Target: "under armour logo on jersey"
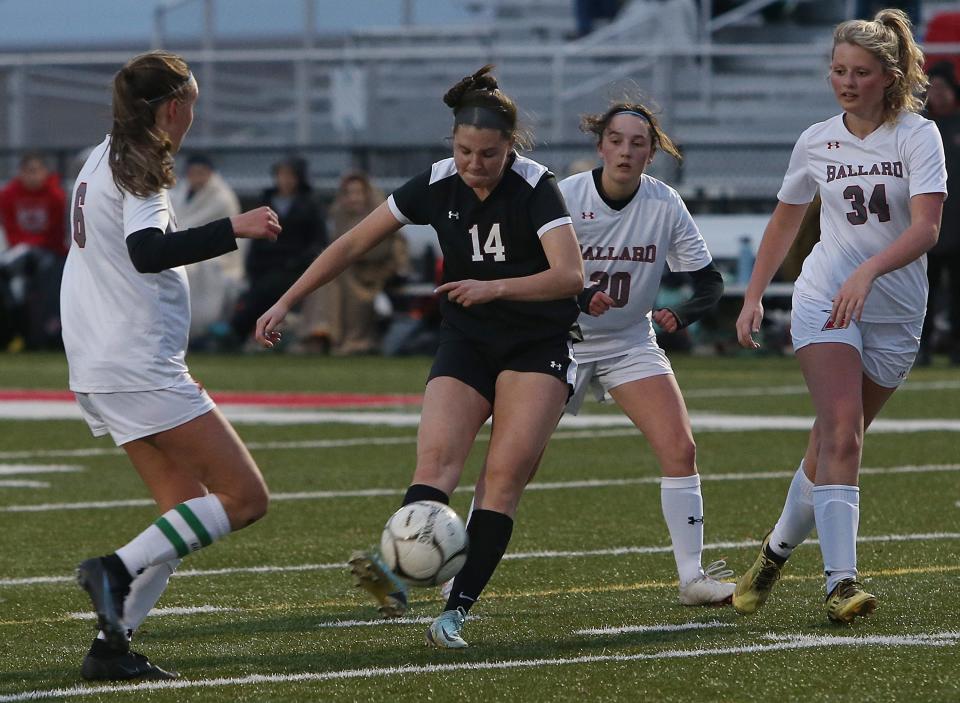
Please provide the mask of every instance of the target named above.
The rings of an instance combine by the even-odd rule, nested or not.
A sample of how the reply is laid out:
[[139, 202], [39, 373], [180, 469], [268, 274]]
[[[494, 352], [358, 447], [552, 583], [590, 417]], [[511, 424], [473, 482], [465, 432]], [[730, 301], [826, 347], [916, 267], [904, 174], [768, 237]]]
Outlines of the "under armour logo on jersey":
[[550, 367], [554, 369], [558, 370], [562, 369], [562, 365], [560, 362], [552, 361], [550, 363]]
[[457, 211], [448, 211], [448, 219], [455, 219], [459, 220], [459, 212]]
[[596, 219], [595, 213], [591, 211], [590, 212], [586, 211], [582, 211], [581, 216], [581, 218], [585, 220], [589, 219], [591, 220]]
[[840, 145], [839, 141], [828, 141], [826, 144], [826, 148], [829, 150], [834, 149], [839, 149]]
[[694, 525], [697, 523], [703, 523], [704, 519], [702, 516], [698, 518], [693, 516], [689, 516], [688, 519], [688, 524], [690, 525]]

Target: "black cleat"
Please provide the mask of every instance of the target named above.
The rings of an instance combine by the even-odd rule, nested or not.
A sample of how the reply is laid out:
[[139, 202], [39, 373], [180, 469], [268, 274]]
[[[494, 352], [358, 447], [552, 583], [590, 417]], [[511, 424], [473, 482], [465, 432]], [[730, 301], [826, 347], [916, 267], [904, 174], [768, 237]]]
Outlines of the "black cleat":
[[152, 680], [165, 680], [178, 678], [179, 674], [175, 672], [169, 672], [151, 663], [146, 656], [129, 650], [121, 653], [112, 651], [104, 640], [95, 640], [94, 644], [83, 660], [81, 667], [81, 675], [83, 679], [91, 681], [102, 680], [114, 681], [135, 679]]
[[128, 576], [125, 582], [115, 569], [111, 569], [105, 557], [94, 557], [83, 562], [77, 567], [76, 574], [78, 584], [88, 593], [97, 616], [99, 629], [104, 633], [107, 643], [111, 649], [120, 654], [125, 653], [129, 650], [127, 631], [123, 623], [123, 603], [129, 592], [131, 580]]

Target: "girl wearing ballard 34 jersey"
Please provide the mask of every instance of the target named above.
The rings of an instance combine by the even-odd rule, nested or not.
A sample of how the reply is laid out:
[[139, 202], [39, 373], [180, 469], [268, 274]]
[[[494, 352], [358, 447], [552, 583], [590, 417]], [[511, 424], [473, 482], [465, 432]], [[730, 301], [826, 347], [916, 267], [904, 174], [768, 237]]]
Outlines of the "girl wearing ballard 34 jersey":
[[[576, 236], [553, 175], [544, 167], [514, 152], [524, 140], [517, 127], [517, 107], [501, 90], [487, 66], [456, 84], [443, 98], [454, 111], [453, 157], [439, 162], [395, 191], [388, 200], [326, 249], [257, 324], [257, 338], [268, 347], [278, 339], [277, 328], [293, 304], [338, 275], [357, 258], [406, 223], [429, 224], [437, 231], [444, 258], [444, 282], [439, 288], [444, 333], [425, 390], [418, 437], [417, 466], [402, 504], [429, 499], [447, 504], [478, 432], [489, 417], [494, 417], [487, 456], [475, 489], [475, 509], [467, 525], [470, 541], [469, 555], [442, 613], [428, 629], [427, 642], [442, 648], [465, 648], [461, 633], [468, 609], [476, 602], [507, 548], [520, 496], [560, 417], [576, 374], [568, 334], [579, 313], [575, 297], [583, 286], [582, 262]], [[406, 590], [375, 555], [358, 553], [350, 559], [357, 581], [378, 600], [383, 615], [400, 616], [406, 609]]]
[[741, 613], [754, 613], [767, 599], [788, 556], [817, 527], [826, 578], [826, 613], [833, 622], [847, 623], [873, 612], [879, 601], [857, 581], [856, 542], [859, 519], [858, 477], [864, 431], [909, 372], [917, 355], [927, 296], [924, 253], [937, 242], [946, 184], [944, 153], [936, 124], [917, 115], [927, 80], [922, 70], [923, 58], [904, 12], [884, 9], [872, 21], [854, 20], [839, 24], [834, 33], [830, 81], [843, 113], [806, 129], [796, 144], [778, 198], [778, 204], [765, 231], [737, 325], [738, 341], [748, 349], [759, 346], [750, 335], [758, 331], [763, 314], [761, 295], [792, 243], [807, 205], [819, 189], [821, 197], [820, 240], [805, 261], [793, 295], [792, 341], [817, 414], [804, 456], [790, 486], [780, 519], [764, 540], [754, 565], [739, 581], [732, 602]]
[[[722, 279], [698, 229], [676, 190], [643, 172], [659, 148], [677, 159], [679, 152], [646, 106], [631, 101], [612, 104], [603, 114], [584, 116], [580, 129], [595, 136], [603, 167], [566, 178], [559, 186], [574, 219], [589, 283], [580, 302], [586, 312], [579, 320], [584, 339], [576, 348], [578, 364], [576, 389], [566, 411], [575, 415], [591, 387], [601, 399], [607, 391], [649, 441], [662, 470], [661, 505], [671, 538], [680, 581], [679, 600], [684, 605], [707, 605], [729, 602], [734, 586], [717, 580], [732, 575], [722, 560], [701, 568], [704, 512], [690, 421], [669, 361], [657, 343], [651, 321], [671, 332], [691, 324], [716, 304], [723, 290]], [[652, 309], [665, 265], [675, 272], [691, 272], [694, 289], [691, 299], [672, 309]]]

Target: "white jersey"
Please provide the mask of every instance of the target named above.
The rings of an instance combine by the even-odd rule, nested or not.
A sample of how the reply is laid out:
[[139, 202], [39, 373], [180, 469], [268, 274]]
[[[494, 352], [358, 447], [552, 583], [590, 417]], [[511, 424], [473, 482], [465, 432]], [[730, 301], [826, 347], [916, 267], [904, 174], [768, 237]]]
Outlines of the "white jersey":
[[148, 275], [136, 272], [126, 247], [126, 236], [142, 229], [157, 228], [165, 232], [177, 229], [175, 219], [165, 189], [144, 199], [122, 190], [114, 183], [109, 161], [109, 137], [89, 155], [77, 178], [71, 203], [73, 239], [65, 266], [61, 289], [61, 312], [64, 343], [69, 365], [69, 384], [72, 391], [90, 393], [152, 390], [170, 387], [187, 371], [185, 361], [190, 315], [187, 277], [183, 266]]
[[589, 362], [617, 356], [640, 346], [653, 335], [651, 315], [665, 266], [674, 272], [695, 271], [707, 266], [712, 259], [702, 236], [678, 193], [663, 182], [644, 174], [637, 192], [626, 206], [618, 211], [608, 206], [597, 191], [592, 172], [584, 172], [562, 180], [559, 185], [574, 223], [584, 262], [584, 271], [588, 286], [595, 284], [614, 299], [614, 307], [598, 318], [582, 312], [578, 320], [585, 339], [574, 348], [578, 361]]
[[[847, 131], [841, 114], [810, 127], [797, 140], [778, 198], [788, 204], [810, 203], [819, 187], [822, 203], [820, 219], [821, 238], [805, 261], [796, 285], [796, 294], [824, 301], [831, 301], [850, 274], [867, 259], [885, 249], [905, 231], [911, 223], [910, 198], [923, 193], [946, 193], [946, 171], [941, 137], [934, 123], [914, 113], [902, 112], [895, 123], [886, 123], [862, 140]], [[924, 318], [927, 297], [926, 257], [922, 256], [908, 265], [878, 277], [864, 305], [862, 320], [868, 322], [908, 322]]]

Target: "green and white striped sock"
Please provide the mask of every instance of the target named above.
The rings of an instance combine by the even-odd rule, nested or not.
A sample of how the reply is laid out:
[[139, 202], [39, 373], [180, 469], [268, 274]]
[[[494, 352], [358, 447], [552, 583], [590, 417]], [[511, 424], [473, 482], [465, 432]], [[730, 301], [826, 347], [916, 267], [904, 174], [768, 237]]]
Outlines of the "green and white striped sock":
[[131, 575], [135, 577], [148, 567], [183, 557], [208, 545], [230, 533], [229, 519], [219, 499], [213, 494], [189, 500], [174, 507], [159, 518], [149, 527], [127, 544], [116, 551], [116, 555], [120, 558]]

